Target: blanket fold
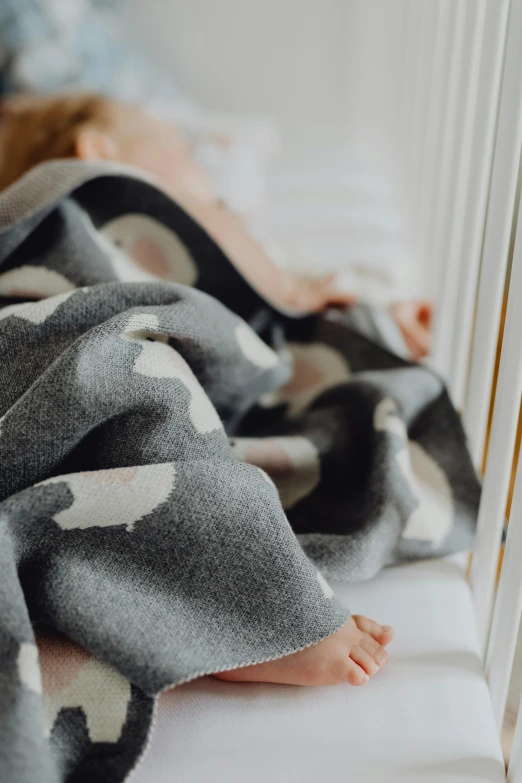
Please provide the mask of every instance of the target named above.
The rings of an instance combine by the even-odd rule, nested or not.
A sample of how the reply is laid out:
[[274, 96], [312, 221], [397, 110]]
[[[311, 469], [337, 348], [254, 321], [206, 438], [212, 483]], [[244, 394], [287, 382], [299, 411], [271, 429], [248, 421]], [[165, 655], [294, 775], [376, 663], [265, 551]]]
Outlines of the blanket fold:
[[480, 490], [458, 417], [439, 378], [426, 369], [408, 363], [353, 329], [343, 313], [291, 319], [265, 303], [200, 227], [161, 191], [129, 169], [62, 161], [39, 166], [0, 196], [0, 353], [4, 362], [0, 393], [0, 778], [18, 783], [106, 782], [125, 781], [144, 750], [158, 692], [199, 676], [277, 658], [314, 644], [337, 630], [348, 617], [324, 578], [363, 579], [404, 558], [436, 556], [471, 546]]

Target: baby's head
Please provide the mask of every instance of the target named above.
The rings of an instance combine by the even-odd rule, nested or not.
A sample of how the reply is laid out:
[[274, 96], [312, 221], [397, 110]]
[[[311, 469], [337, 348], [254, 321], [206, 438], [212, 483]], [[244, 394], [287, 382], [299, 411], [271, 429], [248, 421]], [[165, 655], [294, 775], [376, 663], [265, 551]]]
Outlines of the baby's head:
[[78, 158], [88, 161], [112, 160], [135, 165], [156, 176], [160, 184], [167, 190], [175, 192], [180, 188], [207, 199], [210, 185], [194, 161], [190, 150], [178, 126], [151, 116], [137, 106], [113, 101], [97, 95], [83, 94], [75, 96], [61, 96], [46, 98], [29, 98], [5, 103], [0, 115], [0, 190], [5, 188], [38, 163], [59, 158]]

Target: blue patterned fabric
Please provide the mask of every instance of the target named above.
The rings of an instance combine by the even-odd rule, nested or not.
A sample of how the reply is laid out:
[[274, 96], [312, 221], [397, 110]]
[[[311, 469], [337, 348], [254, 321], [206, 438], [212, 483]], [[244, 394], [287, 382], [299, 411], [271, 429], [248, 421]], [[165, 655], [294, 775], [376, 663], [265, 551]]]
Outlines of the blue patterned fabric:
[[114, 11], [118, 0], [4, 0], [0, 0], [0, 47], [1, 91], [5, 94], [22, 90], [45, 92], [74, 88], [99, 91], [111, 96], [146, 103], [159, 98], [173, 102], [185, 100], [178, 88], [131, 45], [119, 29]]

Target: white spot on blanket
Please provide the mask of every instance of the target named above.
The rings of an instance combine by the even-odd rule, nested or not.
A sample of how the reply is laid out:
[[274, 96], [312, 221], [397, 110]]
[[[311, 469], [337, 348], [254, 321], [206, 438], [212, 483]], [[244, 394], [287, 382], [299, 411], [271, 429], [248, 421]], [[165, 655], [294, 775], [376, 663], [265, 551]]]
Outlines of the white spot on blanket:
[[396, 402], [390, 398], [385, 398], [376, 405], [374, 413], [374, 430], [393, 433], [404, 439], [408, 438], [405, 424], [398, 414]]
[[0, 310], [0, 320], [12, 315], [12, 316], [29, 322], [38, 325], [44, 322], [48, 317], [52, 315], [59, 306], [71, 296], [73, 292], [71, 291], [59, 295], [50, 297], [37, 302], [32, 302], [10, 305]]
[[141, 375], [152, 378], [168, 378], [180, 380], [190, 393], [189, 413], [191, 421], [199, 433], [206, 434], [222, 428], [222, 423], [214, 407], [187, 363], [174, 348], [162, 341], [169, 338], [154, 331], [158, 328], [158, 322], [156, 316], [149, 314], [138, 314], [130, 318], [122, 335], [122, 339], [135, 341], [141, 345], [141, 353], [134, 362], [133, 371]]
[[275, 352], [265, 344], [247, 324], [242, 322], [235, 328], [235, 335], [239, 346], [244, 356], [253, 364], [264, 370], [272, 368], [278, 365], [279, 360]]
[[334, 595], [334, 592], [331, 587], [323, 576], [319, 571], [316, 571], [317, 579], [325, 598], [332, 599]]
[[38, 486], [62, 483], [67, 485], [74, 498], [72, 505], [54, 515], [54, 521], [64, 530], [125, 525], [128, 531], [132, 531], [135, 524], [167, 500], [174, 486], [175, 468], [171, 463], [159, 464], [94, 471], [54, 477], [43, 482]]
[[156, 314], [146, 313], [142, 313], [131, 316], [126, 325], [125, 330], [122, 334], [122, 339], [135, 340], [143, 340], [150, 336], [154, 336], [154, 339], [159, 339], [160, 335], [155, 333], [159, 331], [159, 322]]
[[162, 223], [146, 214], [131, 213], [116, 218], [105, 224], [98, 233], [98, 240], [109, 253], [112, 266], [118, 278], [123, 281], [148, 281], [160, 279], [191, 286], [197, 281], [198, 269], [189, 251], [176, 234]]
[[20, 681], [29, 689], [38, 694], [42, 692], [41, 678], [38, 657], [38, 650], [35, 644], [23, 642], [20, 646], [17, 661], [18, 672]]
[[32, 266], [26, 265], [8, 271], [0, 275], [0, 296], [33, 299], [43, 299], [72, 291], [77, 287], [62, 275], [54, 270], [39, 266]]
[[403, 532], [403, 538], [433, 542], [433, 546], [439, 545], [449, 533], [453, 524], [454, 512], [453, 500], [451, 487], [444, 472], [428, 453], [416, 442], [410, 441], [407, 447], [401, 450], [396, 456], [397, 461], [417, 501], [418, 505], [409, 518]]
[[237, 438], [234, 443], [233, 452], [237, 459], [257, 466], [270, 477], [271, 482], [275, 482], [283, 508], [287, 509], [292, 507], [300, 500], [310, 494], [320, 481], [320, 462], [317, 450], [313, 443], [308, 439], [302, 436], [283, 436], [281, 437], [255, 438]]
[[287, 413], [290, 418], [300, 415], [320, 394], [337, 385], [345, 382], [349, 379], [351, 372], [349, 365], [343, 355], [335, 349], [324, 343], [317, 342], [313, 343], [290, 343], [287, 347], [293, 367], [292, 378], [286, 385], [261, 397], [260, 404], [264, 407], [268, 408], [283, 404], [287, 405]]
[[42, 668], [44, 699], [44, 717], [46, 734], [48, 737], [61, 710], [69, 708], [80, 708], [85, 715], [87, 731], [92, 742], [118, 742], [126, 721], [128, 707], [131, 697], [131, 687], [129, 681], [113, 668], [91, 656], [87, 651], [69, 640], [62, 637], [38, 641]]
[[12, 316], [16, 315], [19, 311], [24, 309], [28, 304], [24, 302], [22, 303], [13, 304], [3, 307], [0, 311], [0, 321]]

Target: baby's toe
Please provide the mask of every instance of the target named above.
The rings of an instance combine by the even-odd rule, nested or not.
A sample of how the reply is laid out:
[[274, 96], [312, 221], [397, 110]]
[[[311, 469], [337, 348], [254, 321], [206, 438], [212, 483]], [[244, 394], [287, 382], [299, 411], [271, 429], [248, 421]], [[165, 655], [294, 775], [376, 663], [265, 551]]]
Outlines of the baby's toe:
[[369, 677], [361, 667], [353, 660], [349, 660], [346, 673], [346, 681], [350, 684], [354, 686], [358, 686], [363, 685], [368, 682]]
[[393, 640], [394, 636], [394, 632], [392, 626], [382, 626], [382, 632], [380, 637], [375, 637], [378, 642], [382, 645], [387, 645]]
[[382, 666], [388, 661], [388, 656], [386, 651], [373, 637], [368, 634], [363, 634], [359, 644], [374, 660], [379, 668]]
[[354, 615], [353, 618], [358, 628], [365, 633], [370, 635], [374, 639], [381, 645], [387, 645], [393, 638], [393, 629], [389, 626], [382, 626], [375, 621], [361, 615]]
[[370, 676], [375, 675], [379, 670], [379, 666], [372, 655], [360, 646], [357, 645], [352, 648], [350, 652], [350, 658], [357, 664]]

